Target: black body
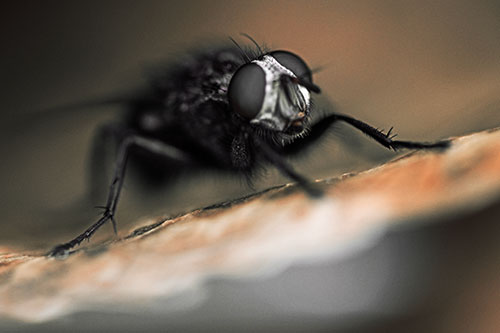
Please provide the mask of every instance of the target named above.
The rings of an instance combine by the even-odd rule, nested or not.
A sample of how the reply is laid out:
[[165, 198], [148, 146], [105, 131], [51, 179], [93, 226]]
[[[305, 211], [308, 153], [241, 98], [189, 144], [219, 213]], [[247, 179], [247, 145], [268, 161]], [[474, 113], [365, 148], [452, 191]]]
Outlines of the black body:
[[[116, 233], [114, 215], [125, 173], [125, 168], [129, 155], [132, 161], [148, 170], [147, 174], [154, 178], [169, 173], [169, 167], [174, 163], [184, 168], [212, 168], [242, 174], [250, 179], [259, 167], [272, 165], [301, 186], [310, 196], [321, 196], [321, 192], [308, 182], [306, 178], [295, 172], [286, 161], [285, 156], [298, 153], [315, 142], [335, 121], [343, 121], [360, 130], [389, 149], [408, 148], [412, 149], [445, 148], [449, 142], [425, 143], [392, 140], [390, 133], [385, 134], [359, 120], [340, 114], [330, 114], [314, 124], [309, 124], [309, 116], [305, 117], [299, 128], [291, 126], [282, 131], [271, 130], [250, 122], [232, 109], [228, 100], [228, 91], [231, 79], [238, 69], [256, 59], [260, 59], [265, 53], [261, 51], [243, 51], [239, 46], [213, 50], [196, 55], [152, 78], [152, 87], [149, 93], [126, 104], [130, 111], [124, 121], [105, 126], [96, 140], [96, 148], [107, 138], [112, 137], [117, 141], [117, 151], [115, 173], [109, 191], [108, 199], [102, 218], [80, 235], [71, 241], [56, 247], [48, 255], [63, 256], [82, 241], [89, 238], [98, 228], [108, 221], [112, 221]], [[320, 91], [312, 82], [311, 72], [307, 72], [309, 79], [302, 85], [315, 92]]]
[[211, 167], [226, 169], [232, 169], [231, 148], [232, 138], [236, 137], [241, 128], [245, 127], [245, 121], [229, 111], [226, 95], [230, 79], [236, 70], [243, 64], [240, 54], [236, 50], [229, 49], [216, 52], [210, 52], [189, 60], [175, 67], [164, 75], [154, 78], [153, 83], [154, 94], [131, 105], [131, 111], [126, 122], [126, 128], [138, 134], [165, 142], [189, 154], [196, 163]]

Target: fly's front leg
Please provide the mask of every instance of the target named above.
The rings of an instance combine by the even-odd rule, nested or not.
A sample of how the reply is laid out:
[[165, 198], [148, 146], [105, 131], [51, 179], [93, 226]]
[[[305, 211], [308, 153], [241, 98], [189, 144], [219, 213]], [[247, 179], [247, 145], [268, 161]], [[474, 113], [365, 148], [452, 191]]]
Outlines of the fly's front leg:
[[444, 149], [450, 146], [450, 142], [446, 140], [434, 142], [421, 142], [394, 140], [396, 135], [392, 133], [392, 128], [386, 133], [383, 132], [371, 126], [366, 123], [346, 115], [336, 114], [331, 114], [312, 125], [309, 132], [307, 132], [305, 136], [284, 147], [283, 150], [286, 155], [294, 155], [309, 147], [325, 134], [328, 129], [335, 123], [342, 121], [359, 130], [385, 147], [389, 149], [395, 150], [403, 148], [410, 149]]
[[321, 197], [323, 192], [318, 188], [310, 181], [305, 177], [295, 171], [291, 165], [285, 160], [283, 156], [274, 150], [264, 141], [257, 138], [255, 138], [256, 144], [259, 147], [260, 153], [267, 161], [273, 165], [282, 173], [291, 179], [299, 184], [304, 190], [310, 196], [314, 198]]
[[446, 140], [434, 142], [419, 142], [409, 141], [393, 140], [396, 136], [395, 134], [391, 135], [392, 128], [386, 133], [383, 132], [363, 122], [349, 116], [336, 114], [326, 117], [323, 121], [327, 122], [332, 120], [339, 121], [343, 121], [359, 130], [376, 141], [380, 144], [389, 149], [395, 150], [403, 148], [410, 149], [444, 149], [450, 146], [450, 142]]
[[102, 225], [111, 220], [115, 233], [117, 232], [114, 216], [124, 180], [127, 158], [131, 147], [139, 147], [145, 149], [146, 151], [188, 164], [192, 162], [191, 158], [184, 152], [172, 146], [157, 140], [137, 135], [127, 135], [122, 141], [119, 146], [118, 151], [113, 179], [110, 186], [107, 200], [102, 217], [95, 223], [82, 233], [72, 240], [68, 242], [55, 247], [48, 255], [56, 257], [63, 257], [69, 254], [70, 250], [81, 243], [84, 239], [89, 239]]

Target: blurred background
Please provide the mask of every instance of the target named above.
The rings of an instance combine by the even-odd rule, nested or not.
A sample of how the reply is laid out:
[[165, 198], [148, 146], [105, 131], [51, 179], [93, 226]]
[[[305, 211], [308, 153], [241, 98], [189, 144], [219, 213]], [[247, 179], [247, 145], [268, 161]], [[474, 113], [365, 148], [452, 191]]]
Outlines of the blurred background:
[[[111, 106], [91, 107], [54, 113], [43, 110], [138, 88], [147, 84], [143, 69], [151, 65], [179, 61], [190, 50], [227, 43], [229, 35], [243, 44], [249, 42], [238, 35], [243, 31], [272, 49], [287, 49], [300, 55], [312, 68], [322, 67], [313, 79], [324, 91], [317, 105], [324, 110], [331, 108], [385, 129], [393, 126], [401, 139], [430, 141], [451, 136], [457, 136], [500, 125], [500, 3], [494, 0], [388, 1], [77, 1], [18, 1], [3, 4], [0, 13], [1, 77], [0, 100], [0, 245], [26, 250], [41, 250], [72, 237], [92, 223], [98, 214], [88, 196], [87, 163], [92, 136], [99, 125], [120, 116], [119, 108]], [[160, 193], [144, 192], [140, 185], [128, 179], [118, 209], [119, 228], [124, 235], [139, 218], [161, 214], [174, 214], [246, 194], [288, 181], [271, 171], [250, 190], [243, 181], [216, 174], [204, 174], [182, 179]], [[332, 176], [373, 166], [394, 156], [348, 128], [340, 126], [313, 150], [294, 162], [298, 169], [312, 178]], [[95, 239], [111, 237], [111, 228], [105, 226]]]

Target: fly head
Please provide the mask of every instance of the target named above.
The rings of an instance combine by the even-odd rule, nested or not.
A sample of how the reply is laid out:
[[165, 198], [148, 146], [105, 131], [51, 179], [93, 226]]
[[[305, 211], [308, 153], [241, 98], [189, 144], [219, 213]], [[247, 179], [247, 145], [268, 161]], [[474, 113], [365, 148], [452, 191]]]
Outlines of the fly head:
[[228, 91], [228, 98], [231, 109], [254, 125], [261, 126], [269, 130], [281, 132], [292, 135], [298, 135], [304, 131], [306, 122], [311, 110], [311, 92], [319, 93], [321, 89], [312, 82], [312, 73], [306, 63], [299, 56], [287, 51], [273, 51], [241, 66], [232, 77]]

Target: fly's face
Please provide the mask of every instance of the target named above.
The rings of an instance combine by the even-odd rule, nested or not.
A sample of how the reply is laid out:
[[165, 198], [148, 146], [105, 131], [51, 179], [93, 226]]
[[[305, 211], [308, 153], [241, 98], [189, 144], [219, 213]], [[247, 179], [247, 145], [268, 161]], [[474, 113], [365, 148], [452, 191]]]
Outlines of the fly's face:
[[273, 51], [239, 68], [232, 78], [228, 90], [228, 95], [230, 106], [233, 110], [252, 124], [258, 125], [270, 130], [284, 132], [288, 134], [300, 134], [304, 129], [304, 123], [310, 112], [310, 92], [320, 93], [320, 89], [312, 83], [312, 75], [310, 69], [300, 57], [288, 51]]

